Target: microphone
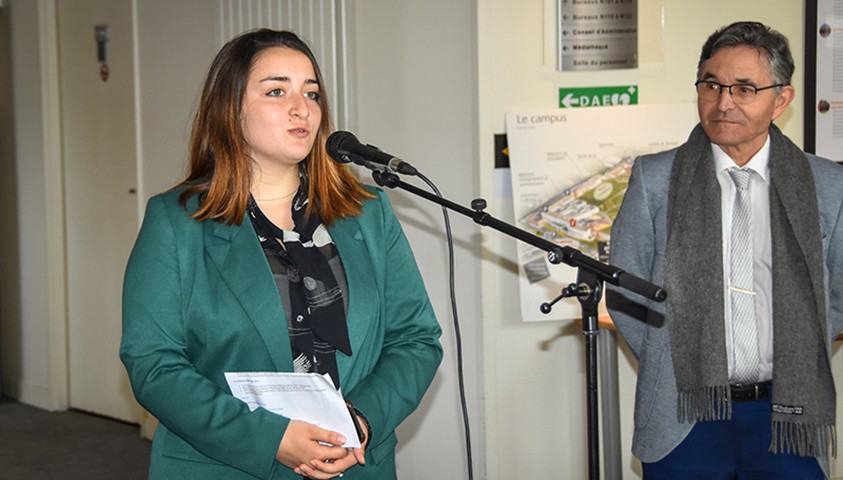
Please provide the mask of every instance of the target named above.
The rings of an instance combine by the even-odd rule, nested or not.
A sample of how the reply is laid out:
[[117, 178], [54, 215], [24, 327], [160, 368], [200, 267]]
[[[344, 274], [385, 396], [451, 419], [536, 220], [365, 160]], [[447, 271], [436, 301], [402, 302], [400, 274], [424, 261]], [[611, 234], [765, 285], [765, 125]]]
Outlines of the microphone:
[[336, 131], [329, 136], [326, 142], [326, 148], [329, 155], [339, 163], [347, 163], [352, 162], [377, 171], [379, 166], [395, 172], [407, 175], [417, 175], [417, 169], [408, 163], [371, 145], [361, 144], [354, 134], [346, 131]]

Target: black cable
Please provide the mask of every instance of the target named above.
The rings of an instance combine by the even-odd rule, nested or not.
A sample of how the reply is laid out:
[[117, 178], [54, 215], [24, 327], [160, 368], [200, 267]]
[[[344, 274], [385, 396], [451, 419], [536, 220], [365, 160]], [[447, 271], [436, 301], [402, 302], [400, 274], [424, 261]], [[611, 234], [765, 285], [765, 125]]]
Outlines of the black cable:
[[[461, 406], [464, 424], [468, 474], [469, 480], [473, 480], [473, 468], [470, 431], [470, 425], [465, 392], [462, 346], [458, 312], [456, 301], [455, 286], [455, 269], [453, 240], [448, 212], [445, 207], [441, 207], [443, 214], [448, 248], [449, 260], [449, 277], [450, 297], [455, 335], [460, 402]], [[437, 196], [442, 197], [441, 193], [434, 183], [421, 173], [419, 172], [415, 175], [427, 184]]]

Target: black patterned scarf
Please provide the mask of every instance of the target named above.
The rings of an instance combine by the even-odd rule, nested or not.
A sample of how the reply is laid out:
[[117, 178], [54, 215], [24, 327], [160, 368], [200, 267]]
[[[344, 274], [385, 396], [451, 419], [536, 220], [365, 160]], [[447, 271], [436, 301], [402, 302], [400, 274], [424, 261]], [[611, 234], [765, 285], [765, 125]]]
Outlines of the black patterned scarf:
[[306, 183], [304, 179], [292, 203], [293, 231], [286, 231], [279, 228], [266, 218], [254, 200], [250, 198], [248, 214], [260, 241], [274, 276], [286, 313], [295, 372], [329, 373], [336, 387], [340, 389], [340, 380], [336, 360], [336, 349], [351, 356], [351, 347], [348, 333], [344, 292], [346, 283], [343, 269], [336, 249], [327, 230], [315, 213], [309, 216], [305, 214], [308, 201]]

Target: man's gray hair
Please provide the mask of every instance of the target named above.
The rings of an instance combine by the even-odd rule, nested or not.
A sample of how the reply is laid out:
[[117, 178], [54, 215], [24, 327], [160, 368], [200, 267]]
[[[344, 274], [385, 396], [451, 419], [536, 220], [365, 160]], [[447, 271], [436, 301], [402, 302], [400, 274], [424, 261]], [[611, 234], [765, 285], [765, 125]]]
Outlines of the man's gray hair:
[[705, 62], [712, 57], [717, 50], [726, 47], [747, 46], [765, 54], [769, 64], [770, 71], [776, 84], [790, 85], [795, 68], [787, 37], [775, 30], [759, 22], [736, 22], [713, 33], [707, 40], [703, 46], [698, 64], [697, 80], [701, 80]]

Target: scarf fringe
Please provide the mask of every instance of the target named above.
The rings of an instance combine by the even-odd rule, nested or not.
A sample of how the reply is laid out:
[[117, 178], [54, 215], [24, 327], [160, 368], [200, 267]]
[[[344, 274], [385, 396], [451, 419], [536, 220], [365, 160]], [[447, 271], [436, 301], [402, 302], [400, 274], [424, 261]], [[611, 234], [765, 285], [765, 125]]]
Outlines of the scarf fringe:
[[682, 423], [689, 423], [697, 421], [726, 420], [731, 419], [731, 403], [728, 396], [729, 386], [708, 386], [696, 388], [692, 390], [684, 390], [679, 392], [677, 399], [678, 403], [677, 408], [677, 412], [678, 420]]
[[778, 420], [773, 420], [772, 429], [770, 452], [780, 454], [794, 454], [804, 457], [827, 457], [830, 449], [832, 454], [836, 459], [837, 453], [836, 431], [833, 425], [821, 425], [803, 424]]
[[[797, 423], [783, 420], [773, 420], [769, 451], [778, 454], [793, 454], [805, 457], [828, 457], [829, 453], [836, 458], [837, 454], [836, 430], [834, 425], [808, 424]], [[700, 421], [730, 420], [732, 412], [728, 386], [709, 386], [679, 392], [678, 397], [677, 413], [678, 419], [681, 423], [688, 423]]]

